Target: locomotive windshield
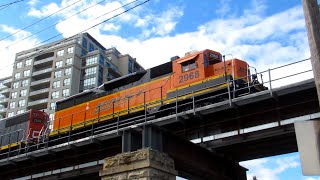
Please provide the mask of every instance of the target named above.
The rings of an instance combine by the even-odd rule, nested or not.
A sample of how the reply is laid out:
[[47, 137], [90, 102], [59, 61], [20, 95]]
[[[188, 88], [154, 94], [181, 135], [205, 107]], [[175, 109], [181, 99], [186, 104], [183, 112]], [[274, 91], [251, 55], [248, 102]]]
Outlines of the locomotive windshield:
[[182, 72], [185, 72], [196, 68], [196, 66], [195, 59], [194, 59], [181, 63], [182, 68]]

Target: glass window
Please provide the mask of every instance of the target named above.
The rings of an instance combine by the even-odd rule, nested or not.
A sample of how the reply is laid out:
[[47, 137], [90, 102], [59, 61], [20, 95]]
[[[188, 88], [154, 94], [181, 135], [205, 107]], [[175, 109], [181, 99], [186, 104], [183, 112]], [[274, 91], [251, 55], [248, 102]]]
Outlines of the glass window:
[[70, 85], [70, 78], [66, 78], [65, 80], [64, 78], [63, 85], [66, 86]]
[[61, 61], [57, 61], [55, 64], [55, 67], [58, 68], [62, 67], [63, 63], [62, 59]]
[[19, 82], [15, 82], [15, 84], [14, 82], [12, 88], [15, 89], [19, 87]]
[[25, 66], [30, 66], [31, 65], [32, 59], [29, 59], [25, 61]]
[[22, 99], [24, 100], [19, 100], [18, 103], [18, 107], [21, 107], [25, 106], [26, 100]]
[[15, 78], [16, 79], [20, 78], [21, 74], [18, 72], [17, 74], [16, 72], [14, 76]]
[[26, 70], [23, 72], [24, 76], [25, 77], [31, 76], [30, 75], [31, 70]]
[[53, 102], [51, 103], [50, 104], [50, 110], [55, 110], [56, 108], [56, 104], [57, 103]]
[[29, 84], [29, 80], [27, 79], [25, 80], [23, 80], [21, 84], [22, 87], [30, 85]]
[[85, 79], [84, 82], [84, 89], [89, 89], [95, 87], [96, 82], [96, 78], [94, 76], [93, 78]]
[[133, 65], [132, 59], [131, 61], [129, 58], [128, 65], [128, 72], [129, 74], [132, 73]]
[[194, 59], [181, 63], [182, 67], [182, 72], [185, 72], [196, 68], [196, 66], [195, 59]]
[[17, 68], [21, 68], [22, 66], [22, 62], [17, 62], [16, 67]]
[[65, 97], [69, 96], [70, 92], [69, 89], [64, 89], [62, 92], [63, 97]]
[[18, 114], [24, 113], [26, 111], [24, 110], [18, 110], [17, 113]]
[[67, 53], [70, 54], [74, 52], [74, 47], [71, 47], [67, 48]]
[[89, 44], [89, 52], [95, 51], [94, 50], [94, 45], [90, 43]]
[[96, 74], [97, 68], [96, 67], [93, 67], [85, 69], [85, 76], [90, 76], [88, 75]]
[[9, 105], [10, 109], [16, 108], [15, 107], [16, 102], [10, 102]]
[[27, 90], [25, 89], [20, 91], [20, 96], [23, 97], [21, 96], [26, 96], [27, 92]]
[[57, 56], [59, 57], [64, 55], [64, 50], [61, 50], [57, 51]]
[[97, 62], [97, 56], [89, 56], [91, 57], [87, 57], [86, 60], [85, 64], [88, 66], [89, 65], [96, 64]]
[[66, 65], [68, 65], [72, 64], [72, 62], [73, 58], [69, 58], [67, 59], [66, 60]]
[[11, 95], [12, 100], [13, 98], [17, 98], [17, 92], [12, 92]]
[[70, 75], [71, 73], [71, 68], [67, 68], [66, 70], [65, 68], [65, 75]]
[[52, 99], [58, 98], [59, 96], [59, 91], [54, 91], [56, 92], [52, 92]]
[[87, 40], [88, 39], [84, 38], [82, 40], [82, 47], [86, 49], [87, 49]]
[[60, 86], [60, 81], [57, 81], [53, 82], [52, 88], [59, 88]]
[[10, 117], [14, 116], [14, 112], [9, 112], [8, 115], [8, 117]]
[[58, 71], [54, 72], [54, 78], [62, 77], [61, 76], [61, 71]]

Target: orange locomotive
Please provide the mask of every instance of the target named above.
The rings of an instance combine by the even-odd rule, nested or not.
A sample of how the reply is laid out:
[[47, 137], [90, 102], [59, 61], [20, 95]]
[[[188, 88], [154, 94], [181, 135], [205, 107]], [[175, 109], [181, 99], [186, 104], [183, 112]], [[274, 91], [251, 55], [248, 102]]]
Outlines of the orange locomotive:
[[[146, 106], [148, 113], [155, 112], [164, 107], [179, 101], [183, 101], [195, 95], [198, 97], [224, 92], [228, 92], [229, 83], [227, 80], [235, 79], [232, 84], [233, 88], [239, 89], [252, 84], [253, 80], [250, 79], [250, 73], [248, 64], [244, 61], [237, 59], [223, 61], [221, 53], [210, 50], [203, 50], [205, 51], [190, 53], [181, 58], [177, 57], [171, 58], [171, 62], [166, 63], [144, 71], [135, 73], [109, 81], [98, 88], [78, 94], [57, 102], [57, 107], [55, 115], [53, 130], [50, 135], [69, 130], [71, 125], [75, 129], [80, 128], [89, 124], [113, 119], [115, 115], [120, 116], [131, 114], [144, 112]], [[243, 88], [247, 91], [261, 91], [255, 85], [250, 88]]]

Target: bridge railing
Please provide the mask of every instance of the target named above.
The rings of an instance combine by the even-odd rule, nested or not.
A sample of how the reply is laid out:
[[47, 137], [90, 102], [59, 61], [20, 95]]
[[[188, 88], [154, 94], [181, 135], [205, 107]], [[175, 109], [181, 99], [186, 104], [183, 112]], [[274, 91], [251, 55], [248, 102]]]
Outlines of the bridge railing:
[[[309, 59], [305, 59], [297, 62], [266, 70], [256, 74], [260, 79], [260, 83], [248, 83], [248, 85], [240, 88], [235, 88], [237, 80], [242, 79], [252, 79], [252, 74], [250, 75], [235, 79], [229, 79], [225, 82], [218, 84], [209, 84], [207, 81], [205, 88], [199, 90], [178, 95], [174, 97], [166, 99], [162, 99], [151, 103], [146, 103], [134, 108], [130, 107], [127, 109], [120, 112], [114, 112], [105, 116], [98, 116], [105, 110], [98, 109], [97, 117], [94, 119], [77, 124], [72, 124], [73, 118], [78, 116], [76, 114], [85, 114], [87, 110], [69, 115], [71, 118], [71, 125], [63, 132], [58, 132], [58, 135], [53, 138], [45, 134], [38, 137], [42, 141], [30, 141], [30, 139], [25, 139], [21, 141], [21, 146], [13, 149], [9, 145], [9, 150], [4, 152], [0, 152], [0, 157], [5, 157], [9, 160], [11, 156], [16, 156], [22, 153], [26, 155], [31, 151], [39, 149], [45, 149], [61, 144], [69, 144], [78, 139], [83, 138], [92, 138], [96, 135], [108, 132], [111, 134], [119, 134], [124, 130], [153, 123], [155, 119], [160, 118], [163, 116], [171, 116], [177, 119], [180, 114], [186, 111], [192, 110], [195, 114], [197, 108], [218, 102], [227, 101], [232, 105], [233, 99], [236, 98], [237, 92], [248, 90], [248, 94], [250, 92], [250, 88], [261, 86], [267, 87], [271, 94], [274, 88], [278, 86], [278, 81], [282, 85], [284, 85], [283, 80], [288, 84], [301, 80], [304, 78], [312, 76], [312, 72], [311, 68], [308, 70], [302, 69], [301, 71], [295, 72], [291, 71], [290, 68], [293, 69], [308, 66], [310, 63]], [[204, 90], [221, 88], [225, 90], [220, 93], [202, 97], [201, 94]], [[122, 114], [128, 114], [136, 109], [142, 108], [143, 113], [133, 117], [126, 118], [122, 118]], [[154, 107], [154, 104], [168, 104], [163, 108], [154, 112], [147, 113], [148, 108]], [[97, 126], [96, 123], [104, 120], [109, 118], [108, 122]], [[81, 131], [73, 131], [80, 126], [87, 127]], [[290, 70], [282, 70], [286, 68]], [[145, 92], [143, 96], [147, 96]], [[291, 66], [297, 66], [294, 68]]]

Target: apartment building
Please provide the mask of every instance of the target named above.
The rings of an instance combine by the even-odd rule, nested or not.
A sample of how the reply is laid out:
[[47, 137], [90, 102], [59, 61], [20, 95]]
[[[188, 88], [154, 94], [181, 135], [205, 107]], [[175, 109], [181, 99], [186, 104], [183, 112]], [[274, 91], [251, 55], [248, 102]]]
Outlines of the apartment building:
[[129, 54], [123, 55], [115, 48], [111, 48], [107, 49], [103, 46], [88, 33], [84, 33], [75, 36], [44, 45], [18, 53], [16, 55], [12, 76], [6, 78], [0, 79], [0, 118], [9, 117], [22, 113], [30, 109], [38, 109], [43, 110], [49, 114], [52, 120], [55, 108], [55, 102], [59, 100], [77, 93], [96, 87], [109, 80], [137, 71], [144, 70]]

